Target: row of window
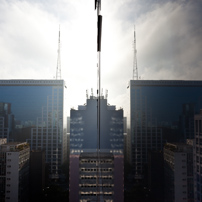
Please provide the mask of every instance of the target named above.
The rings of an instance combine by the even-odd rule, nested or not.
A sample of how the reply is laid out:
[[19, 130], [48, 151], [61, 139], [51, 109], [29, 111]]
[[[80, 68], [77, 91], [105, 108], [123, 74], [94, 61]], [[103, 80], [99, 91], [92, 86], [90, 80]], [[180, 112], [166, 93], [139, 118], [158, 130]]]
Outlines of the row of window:
[[106, 179], [113, 179], [113, 176], [112, 176], [108, 175], [110, 176], [81, 176], [80, 179], [97, 179], [97, 177], [99, 178]]
[[[84, 196], [96, 196], [99, 195], [95, 192], [91, 193], [93, 192], [81, 192], [81, 194], [79, 195]], [[108, 196], [112, 196], [113, 193], [111, 192], [103, 192], [105, 193], [100, 193], [101, 195]]]
[[[81, 160], [80, 164], [81, 162], [81, 164], [85, 163], [90, 164], [96, 164], [97, 162], [97, 160]], [[114, 162], [111, 160], [102, 160], [98, 163], [105, 164], [111, 164]]]
[[[86, 188], [91, 187], [92, 189], [92, 187], [96, 188], [97, 186], [96, 184], [81, 184], [78, 186]], [[98, 185], [98, 187], [109, 188], [113, 187], [115, 185], [111, 184], [101, 184], [99, 185]]]
[[[97, 168], [81, 168], [80, 171], [87, 172], [96, 172], [97, 171]], [[111, 168], [100, 168], [102, 169], [99, 168], [98, 170], [102, 172], [110, 172], [114, 170]]]
[[58, 149], [59, 146], [59, 150], [61, 148], [61, 144], [50, 144], [46, 145], [45, 143], [41, 144], [40, 143], [42, 142], [38, 142], [38, 144], [34, 143], [32, 143], [32, 147], [36, 147], [36, 146], [40, 147], [44, 146], [42, 147], [46, 148], [46, 146], [50, 148], [52, 148], [52, 150], [54, 150]]

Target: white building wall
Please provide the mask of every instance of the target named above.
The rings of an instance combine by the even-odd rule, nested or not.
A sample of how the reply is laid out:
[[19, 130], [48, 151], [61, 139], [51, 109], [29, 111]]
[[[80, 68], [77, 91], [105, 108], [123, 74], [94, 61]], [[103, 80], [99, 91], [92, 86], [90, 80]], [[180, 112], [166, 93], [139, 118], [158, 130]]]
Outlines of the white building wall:
[[5, 198], [5, 202], [17, 202], [18, 200], [18, 195], [19, 189], [18, 191], [19, 185], [19, 152], [7, 152], [6, 155], [7, 166], [6, 167], [6, 179]]
[[174, 193], [175, 197], [175, 202], [186, 202], [187, 200], [187, 165], [186, 167], [187, 161], [187, 157], [186, 153], [182, 153], [180, 152], [174, 154], [174, 174], [174, 185], [175, 189]]

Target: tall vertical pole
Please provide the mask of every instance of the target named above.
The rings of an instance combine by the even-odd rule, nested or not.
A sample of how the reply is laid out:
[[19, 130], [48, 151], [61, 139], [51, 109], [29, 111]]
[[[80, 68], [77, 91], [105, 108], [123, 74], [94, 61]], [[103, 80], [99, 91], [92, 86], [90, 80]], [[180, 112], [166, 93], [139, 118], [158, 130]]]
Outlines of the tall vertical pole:
[[95, 0], [95, 9], [97, 9], [97, 179], [96, 183], [97, 187], [97, 201], [100, 201], [101, 192], [100, 189], [100, 180], [101, 182], [100, 176], [101, 178], [100, 171], [100, 101], [101, 91], [100, 93], [101, 85], [101, 42], [102, 24], [102, 16], [100, 15], [101, 5], [101, 0]]

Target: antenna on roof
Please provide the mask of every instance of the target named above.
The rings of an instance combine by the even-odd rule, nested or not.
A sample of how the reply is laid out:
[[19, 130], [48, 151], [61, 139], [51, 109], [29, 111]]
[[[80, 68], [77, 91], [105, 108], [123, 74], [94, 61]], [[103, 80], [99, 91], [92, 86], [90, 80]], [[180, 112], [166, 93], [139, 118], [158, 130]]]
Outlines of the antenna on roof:
[[59, 31], [58, 46], [58, 56], [57, 60], [56, 75], [56, 80], [59, 79], [61, 79], [61, 68], [60, 53], [60, 25], [59, 27]]
[[137, 61], [137, 57], [136, 42], [136, 37], [135, 24], [134, 27], [134, 42], [133, 47], [134, 51], [133, 64], [133, 80], [138, 80], [138, 72]]
[[93, 96], [93, 88], [91, 88], [91, 96]]
[[88, 99], [88, 90], [86, 90], [86, 99]]
[[108, 99], [108, 90], [106, 88], [105, 93], [105, 99]]

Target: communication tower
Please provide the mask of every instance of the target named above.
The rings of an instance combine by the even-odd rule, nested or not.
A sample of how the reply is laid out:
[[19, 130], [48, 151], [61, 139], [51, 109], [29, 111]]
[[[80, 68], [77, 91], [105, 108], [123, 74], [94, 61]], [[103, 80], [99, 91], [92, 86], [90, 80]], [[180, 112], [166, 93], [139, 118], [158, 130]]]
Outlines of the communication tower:
[[137, 61], [137, 57], [136, 42], [136, 36], [135, 25], [134, 28], [134, 42], [133, 47], [134, 51], [133, 64], [133, 80], [138, 80], [138, 72]]

